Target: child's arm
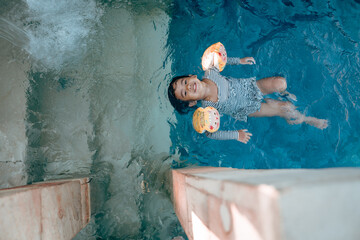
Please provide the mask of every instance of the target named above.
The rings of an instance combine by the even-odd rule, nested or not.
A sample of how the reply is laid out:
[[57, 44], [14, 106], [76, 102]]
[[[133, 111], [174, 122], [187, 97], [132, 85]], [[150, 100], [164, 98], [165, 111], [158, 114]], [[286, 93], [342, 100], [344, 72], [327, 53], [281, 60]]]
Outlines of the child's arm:
[[217, 140], [237, 140], [246, 144], [250, 139], [250, 138], [252, 135], [251, 133], [247, 132], [249, 130], [245, 129], [242, 129], [244, 130], [240, 130], [236, 131], [237, 130], [231, 131], [218, 131], [214, 133], [205, 132], [207, 133], [205, 133], [209, 138]]
[[239, 58], [233, 57], [228, 57], [227, 60], [227, 64], [232, 65], [240, 65], [238, 64], [247, 65], [251, 65], [256, 64], [255, 59], [252, 57]]

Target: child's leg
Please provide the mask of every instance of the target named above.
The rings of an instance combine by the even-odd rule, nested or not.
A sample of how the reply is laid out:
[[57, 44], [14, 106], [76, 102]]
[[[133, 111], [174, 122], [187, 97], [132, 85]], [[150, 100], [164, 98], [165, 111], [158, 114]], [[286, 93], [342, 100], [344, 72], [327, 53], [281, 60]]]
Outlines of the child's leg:
[[278, 116], [286, 119], [289, 124], [299, 124], [304, 122], [312, 126], [322, 129], [326, 128], [328, 125], [328, 121], [323, 119], [319, 119], [312, 117], [307, 117], [300, 113], [296, 108], [291, 102], [287, 102], [279, 101], [271, 99], [265, 99], [266, 103], [262, 103], [261, 106], [260, 111], [253, 113], [248, 116], [253, 117], [271, 117]]
[[302, 115], [303, 116], [298, 119], [294, 120], [288, 120], [288, 123], [291, 124], [300, 124], [304, 122], [310, 125], [320, 129], [324, 129], [328, 127], [328, 120], [324, 119], [318, 119], [314, 117], [310, 117]]
[[248, 116], [253, 117], [270, 117], [279, 116], [288, 119], [296, 119], [298, 114], [300, 114], [295, 108], [295, 107], [291, 102], [287, 102], [275, 100], [267, 98], [265, 103], [261, 103], [261, 107], [259, 111], [251, 114]]
[[287, 88], [287, 84], [285, 78], [281, 77], [270, 77], [268, 78], [264, 78], [257, 81], [257, 85], [261, 91], [264, 95], [271, 94], [275, 92], [280, 92], [278, 93], [285, 91]]
[[288, 95], [288, 97], [295, 101], [296, 101], [296, 96], [286, 91], [287, 87], [287, 83], [285, 78], [281, 77], [271, 77], [267, 78], [264, 78], [257, 81], [257, 85], [262, 93], [265, 95], [275, 93], [273, 92], [277, 92], [283, 95]]

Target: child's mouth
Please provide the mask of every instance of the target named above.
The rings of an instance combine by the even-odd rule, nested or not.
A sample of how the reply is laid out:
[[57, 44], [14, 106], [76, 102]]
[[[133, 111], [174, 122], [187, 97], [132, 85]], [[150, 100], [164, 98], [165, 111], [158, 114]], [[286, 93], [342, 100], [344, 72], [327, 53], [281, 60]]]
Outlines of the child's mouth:
[[195, 94], [197, 89], [197, 84], [195, 82], [193, 87], [194, 89]]

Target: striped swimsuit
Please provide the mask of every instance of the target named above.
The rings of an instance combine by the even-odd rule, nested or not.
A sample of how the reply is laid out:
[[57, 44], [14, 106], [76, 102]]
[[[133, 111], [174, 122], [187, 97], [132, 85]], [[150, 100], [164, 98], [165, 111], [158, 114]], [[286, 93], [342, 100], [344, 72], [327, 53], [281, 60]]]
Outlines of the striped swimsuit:
[[[246, 122], [248, 115], [260, 110], [262, 99], [263, 101], [263, 96], [260, 90], [256, 84], [256, 77], [248, 78], [235, 78], [222, 76], [216, 68], [213, 68], [205, 72], [204, 78], [210, 79], [212, 81], [217, 85], [218, 91], [218, 101], [216, 102], [201, 100], [202, 107], [212, 106], [217, 109], [220, 114], [227, 114], [238, 120]], [[219, 140], [238, 139], [238, 131], [218, 131], [214, 133], [207, 133], [208, 137]], [[228, 58], [228, 64], [240, 64], [240, 59], [238, 58]]]

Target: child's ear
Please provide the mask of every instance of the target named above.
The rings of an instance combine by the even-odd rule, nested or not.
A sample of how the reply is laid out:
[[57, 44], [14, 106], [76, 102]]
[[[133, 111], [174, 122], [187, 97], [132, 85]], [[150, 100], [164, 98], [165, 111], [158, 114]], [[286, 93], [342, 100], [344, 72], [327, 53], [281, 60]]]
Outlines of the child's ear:
[[190, 101], [189, 103], [189, 107], [192, 107], [196, 105], [197, 103], [197, 101]]

